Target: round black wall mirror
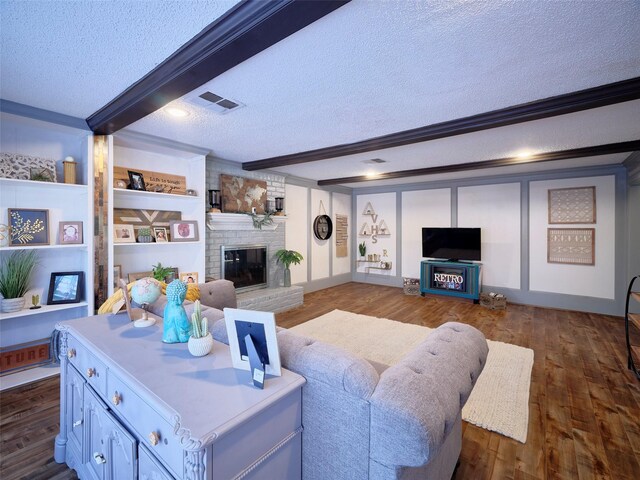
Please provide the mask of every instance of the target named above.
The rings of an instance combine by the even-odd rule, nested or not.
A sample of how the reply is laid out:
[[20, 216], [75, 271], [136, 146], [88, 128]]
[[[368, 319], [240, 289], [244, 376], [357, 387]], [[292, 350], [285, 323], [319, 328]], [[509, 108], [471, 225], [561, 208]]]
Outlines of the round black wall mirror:
[[315, 237], [321, 240], [325, 240], [330, 238], [332, 234], [333, 229], [332, 222], [331, 218], [327, 215], [319, 215], [314, 219], [313, 229]]

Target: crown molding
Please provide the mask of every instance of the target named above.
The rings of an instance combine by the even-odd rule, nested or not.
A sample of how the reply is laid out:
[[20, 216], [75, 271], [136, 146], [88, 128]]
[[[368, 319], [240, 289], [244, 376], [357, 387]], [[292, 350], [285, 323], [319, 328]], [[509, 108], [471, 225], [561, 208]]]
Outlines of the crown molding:
[[111, 134], [152, 113], [172, 101], [192, 91], [210, 80], [342, 6], [351, 0], [247, 0], [241, 2], [207, 27], [150, 72], [87, 119], [88, 126], [97, 134]]
[[374, 177], [362, 176], [347, 177], [319, 180], [317, 185], [332, 185], [348, 183], [356, 183], [394, 179], [419, 176], [500, 167], [544, 162], [626, 152], [632, 152], [640, 149], [640, 140], [623, 142], [594, 146], [551, 152], [540, 153], [526, 158], [511, 157], [472, 162], [431, 167], [383, 173], [379, 174]]
[[474, 115], [460, 118], [347, 144], [333, 146], [243, 163], [243, 169], [249, 171], [317, 161], [433, 140], [521, 123], [634, 100], [640, 98], [640, 76], [626, 80], [534, 101]]

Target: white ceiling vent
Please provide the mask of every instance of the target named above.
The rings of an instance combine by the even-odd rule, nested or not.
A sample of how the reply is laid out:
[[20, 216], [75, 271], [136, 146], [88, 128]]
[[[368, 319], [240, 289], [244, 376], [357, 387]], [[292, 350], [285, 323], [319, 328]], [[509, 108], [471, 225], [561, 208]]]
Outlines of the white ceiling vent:
[[195, 95], [185, 100], [192, 104], [206, 108], [220, 114], [225, 114], [237, 110], [245, 105], [237, 101], [226, 98], [206, 90], [205, 92], [196, 93]]
[[371, 159], [363, 160], [363, 163], [368, 164], [374, 164], [372, 165], [378, 164], [387, 163], [387, 161], [379, 158], [375, 158]]

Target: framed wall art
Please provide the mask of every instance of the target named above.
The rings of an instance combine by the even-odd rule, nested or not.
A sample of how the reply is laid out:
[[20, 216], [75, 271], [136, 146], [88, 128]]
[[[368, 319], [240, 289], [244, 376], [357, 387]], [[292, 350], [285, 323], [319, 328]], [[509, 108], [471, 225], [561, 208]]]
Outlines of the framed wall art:
[[154, 236], [157, 244], [158, 243], [167, 242], [168, 240], [167, 233], [167, 229], [164, 227], [155, 227], [153, 228]]
[[55, 272], [51, 274], [47, 303], [50, 305], [73, 303], [78, 303], [81, 301], [84, 277], [84, 272], [81, 271], [77, 272]]
[[581, 265], [595, 265], [595, 228], [548, 228], [548, 257], [548, 263], [572, 264]]
[[188, 272], [184, 273], [180, 273], [180, 280], [185, 283], [190, 283], [197, 284], [199, 283], [199, 279], [198, 272]]
[[116, 225], [114, 223], [114, 243], [134, 243], [136, 242], [134, 230], [133, 225], [128, 225], [124, 224]]
[[141, 191], [146, 191], [145, 183], [144, 178], [142, 173], [128, 170], [128, 174], [130, 182], [129, 184], [131, 189]]
[[171, 242], [194, 242], [199, 240], [198, 228], [197, 221], [180, 220], [182, 221], [172, 221], [170, 226], [171, 236]]
[[267, 185], [266, 181], [233, 176], [221, 174], [220, 179], [222, 202], [222, 211], [228, 213], [248, 213], [265, 214], [267, 199]]
[[45, 245], [50, 245], [49, 234], [49, 211], [46, 209], [8, 209], [10, 239], [9, 246]]
[[80, 221], [63, 221], [59, 223], [59, 240], [60, 244], [83, 244], [83, 223]]
[[592, 224], [596, 223], [596, 189], [594, 185], [587, 187], [582, 187], [555, 189], [548, 189], [548, 224]]

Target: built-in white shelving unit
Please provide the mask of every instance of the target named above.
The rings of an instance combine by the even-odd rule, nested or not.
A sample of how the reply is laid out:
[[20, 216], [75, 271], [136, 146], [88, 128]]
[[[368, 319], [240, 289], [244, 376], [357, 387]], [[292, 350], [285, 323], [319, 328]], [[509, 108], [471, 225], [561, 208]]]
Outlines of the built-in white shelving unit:
[[[0, 223], [8, 225], [8, 208], [47, 209], [49, 214], [49, 245], [0, 247], [0, 258], [4, 259], [16, 250], [35, 250], [38, 255], [38, 264], [34, 273], [31, 289], [26, 296], [25, 309], [14, 313], [0, 313], [0, 347], [4, 350], [16, 348], [21, 344], [45, 339], [50, 336], [57, 321], [93, 315], [93, 248], [92, 135], [89, 130], [80, 129], [2, 112], [0, 116], [0, 142], [2, 152], [56, 159], [58, 183], [0, 178]], [[57, 305], [46, 305], [51, 273], [78, 271], [84, 272], [84, 289], [81, 303]], [[59, 224], [64, 221], [82, 221], [84, 244], [59, 244]], [[62, 161], [66, 156], [73, 156], [76, 162], [76, 184], [64, 184]], [[30, 311], [32, 294], [39, 294], [42, 308]], [[39, 371], [50, 373], [52, 369], [34, 369], [27, 375], [32, 379], [39, 379]], [[7, 376], [23, 375], [23, 372]], [[8, 380], [3, 380], [3, 384], [12, 382]]]
[[[146, 272], [152, 270], [152, 266], [161, 263], [165, 266], [178, 268], [179, 272], [198, 272], [200, 281], [204, 281], [205, 269], [205, 252], [206, 172], [206, 150], [183, 145], [170, 144], [165, 140], [143, 135], [122, 131], [113, 136], [113, 144], [111, 166], [126, 167], [131, 170], [142, 170], [182, 176], [186, 177], [186, 188], [196, 191], [195, 196], [113, 188], [113, 175], [111, 175], [110, 198], [109, 236], [110, 242], [109, 278], [110, 292], [113, 292], [114, 274], [114, 266], [119, 264], [124, 279], [129, 273]], [[198, 240], [190, 242], [134, 243], [117, 243], [113, 242], [114, 220], [114, 210], [121, 208], [152, 211], [180, 211], [183, 220], [194, 220], [198, 222]], [[132, 221], [135, 230], [137, 223]], [[169, 225], [164, 225], [169, 232]]]

